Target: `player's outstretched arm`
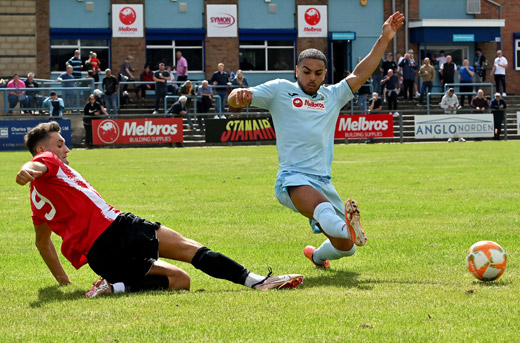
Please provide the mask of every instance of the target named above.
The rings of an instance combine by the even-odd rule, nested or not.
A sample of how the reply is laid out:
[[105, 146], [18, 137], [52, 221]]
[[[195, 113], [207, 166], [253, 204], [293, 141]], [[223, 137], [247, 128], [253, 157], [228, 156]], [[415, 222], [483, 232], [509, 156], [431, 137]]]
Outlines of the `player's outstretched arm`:
[[65, 285], [72, 284], [60, 261], [57, 253], [53, 243], [51, 239], [51, 235], [52, 231], [46, 223], [39, 225], [34, 225], [35, 231], [35, 242], [41, 256], [54, 277], [60, 285]]
[[45, 164], [38, 162], [34, 162], [30, 161], [23, 165], [16, 177], [16, 183], [23, 186], [29, 182], [32, 181], [41, 176], [48, 171], [48, 169]]
[[233, 107], [237, 108], [241, 108], [246, 107], [250, 105], [252, 100], [252, 93], [249, 89], [241, 88], [235, 88], [230, 94], [228, 97], [228, 104]]
[[399, 12], [396, 12], [386, 20], [383, 26], [381, 35], [368, 55], [359, 63], [351, 74], [346, 78], [353, 92], [356, 92], [366, 81], [372, 74], [379, 63], [389, 43], [394, 38], [396, 31], [404, 24], [404, 15]]

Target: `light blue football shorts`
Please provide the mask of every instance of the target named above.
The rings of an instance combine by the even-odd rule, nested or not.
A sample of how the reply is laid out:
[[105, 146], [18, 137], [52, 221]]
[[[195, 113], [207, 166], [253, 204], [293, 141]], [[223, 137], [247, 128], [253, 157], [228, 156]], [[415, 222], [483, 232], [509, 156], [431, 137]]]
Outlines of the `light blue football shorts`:
[[[275, 195], [280, 203], [296, 212], [299, 212], [291, 200], [287, 187], [292, 186], [298, 186], [307, 185], [312, 187], [322, 193], [332, 204], [338, 216], [345, 219], [344, 208], [344, 204], [337, 192], [332, 184], [330, 176], [321, 176], [292, 171], [280, 171], [277, 176], [275, 187]], [[317, 221], [313, 219], [309, 219], [309, 223], [314, 233], [322, 233], [321, 229], [316, 225]]]

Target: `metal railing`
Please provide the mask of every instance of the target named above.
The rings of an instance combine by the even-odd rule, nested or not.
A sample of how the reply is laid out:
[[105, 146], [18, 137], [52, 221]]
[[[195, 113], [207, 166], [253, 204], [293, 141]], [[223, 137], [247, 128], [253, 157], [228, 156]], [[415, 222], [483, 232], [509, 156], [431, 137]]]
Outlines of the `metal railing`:
[[[181, 95], [169, 95], [164, 97], [164, 114], [168, 114], [168, 100], [171, 99], [177, 100], [180, 96]], [[200, 96], [199, 95], [195, 96], [185, 96], [190, 99], [194, 99], [193, 103], [194, 107], [194, 115], [198, 114], [197, 109], [197, 99], [200, 99], [204, 96]], [[220, 96], [218, 95], [212, 95], [214, 96], [212, 97], [216, 99], [216, 101], [220, 101]], [[218, 112], [221, 113], [223, 112]]]
[[[75, 103], [71, 105], [66, 103], [66, 110], [81, 110], [84, 106], [83, 99], [85, 103], [88, 98], [84, 93], [92, 94], [95, 88], [93, 79], [74, 79], [76, 80], [50, 81], [45, 83], [50, 87], [26, 88], [0, 88], [4, 104], [2, 110], [6, 113], [13, 110], [28, 111], [44, 110], [43, 105], [44, 95], [48, 96], [53, 91], [55, 91], [62, 94], [62, 98], [66, 97]], [[15, 107], [11, 108], [9, 106], [9, 92], [22, 92], [22, 94], [16, 94], [34, 98], [29, 102], [34, 102], [36, 96], [30, 93], [35, 93], [38, 95], [36, 99], [40, 102], [39, 106], [23, 106], [19, 98]], [[71, 87], [62, 86], [65, 83], [73, 83], [80, 83], [82, 82], [91, 84], [87, 86]], [[19, 109], [15, 108], [19, 103]], [[30, 94], [26, 95], [28, 91]]]

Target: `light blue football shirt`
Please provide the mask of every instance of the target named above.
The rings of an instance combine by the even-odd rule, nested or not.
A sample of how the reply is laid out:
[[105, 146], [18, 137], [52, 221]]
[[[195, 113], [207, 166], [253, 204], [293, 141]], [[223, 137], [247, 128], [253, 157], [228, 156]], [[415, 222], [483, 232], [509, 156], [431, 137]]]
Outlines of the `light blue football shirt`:
[[306, 95], [296, 82], [280, 79], [276, 79], [251, 88], [253, 96], [251, 105], [269, 110], [273, 119], [276, 135], [276, 144], [278, 152], [280, 171], [296, 171], [316, 175], [326, 176], [330, 175], [334, 148], [334, 133], [340, 109], [353, 98], [353, 93], [345, 79], [335, 85], [321, 86], [314, 96]]

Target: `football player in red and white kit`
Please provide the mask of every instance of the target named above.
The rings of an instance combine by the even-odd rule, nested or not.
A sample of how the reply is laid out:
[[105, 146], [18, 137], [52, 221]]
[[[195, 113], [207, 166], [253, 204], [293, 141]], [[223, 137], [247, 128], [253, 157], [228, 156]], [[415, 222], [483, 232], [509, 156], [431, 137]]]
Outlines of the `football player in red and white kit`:
[[16, 182], [21, 185], [30, 184], [32, 216], [36, 237], [36, 245], [44, 261], [60, 285], [65, 285], [71, 282], [60, 261], [51, 239], [52, 231], [62, 238], [61, 252], [77, 270], [86, 263], [101, 277], [86, 295], [91, 298], [102, 294], [155, 289], [190, 289], [190, 278], [184, 270], [158, 259], [162, 257], [189, 263], [211, 276], [224, 279], [256, 289], [270, 289], [297, 288], [303, 279], [302, 275], [292, 274], [264, 277], [250, 272], [241, 265], [220, 253], [214, 252], [200, 244], [158, 223], [153, 223], [129, 213], [123, 213], [106, 203], [99, 194], [80, 174], [70, 167], [67, 157], [69, 151], [61, 134], [59, 124], [55, 122], [40, 123], [25, 136], [26, 144], [34, 158], [22, 166], [16, 177]]

